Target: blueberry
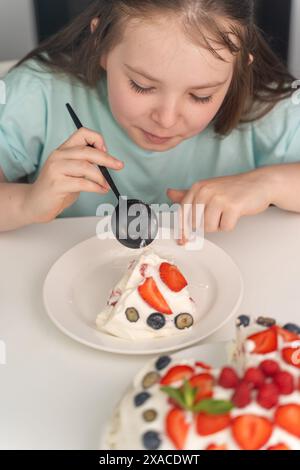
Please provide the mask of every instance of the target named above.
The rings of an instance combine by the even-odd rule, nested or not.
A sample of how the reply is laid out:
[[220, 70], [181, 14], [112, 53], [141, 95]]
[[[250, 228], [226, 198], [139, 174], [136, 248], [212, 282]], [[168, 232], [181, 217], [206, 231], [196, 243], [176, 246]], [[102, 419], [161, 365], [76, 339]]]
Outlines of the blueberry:
[[161, 443], [161, 441], [157, 432], [153, 431], [147, 431], [143, 436], [143, 443], [145, 448], [149, 450], [154, 450], [158, 449]]
[[153, 371], [151, 371], [144, 376], [142, 383], [143, 388], [146, 389], [150, 388], [151, 387], [159, 382], [161, 378], [159, 374], [157, 372]]
[[237, 322], [237, 326], [242, 326], [246, 327], [249, 326], [250, 322], [250, 317], [245, 315], [242, 315], [238, 317]]
[[269, 328], [275, 325], [276, 325], [276, 320], [272, 318], [264, 317], [263, 318], [262, 316], [257, 318], [256, 323], [259, 325]]
[[158, 313], [153, 313], [148, 317], [147, 322], [148, 326], [155, 330], [158, 330], [164, 327], [166, 322], [165, 318], [162, 314]]
[[163, 356], [159, 357], [155, 364], [157, 370], [161, 370], [165, 368], [170, 364], [171, 360], [172, 359], [168, 356]]
[[284, 324], [283, 328], [288, 331], [296, 334], [300, 334], [300, 327], [298, 325], [291, 323], [289, 323], [285, 325]]
[[186, 313], [182, 313], [178, 315], [177, 315], [175, 319], [175, 324], [177, 328], [178, 329], [182, 330], [188, 328], [189, 328], [193, 325], [194, 321], [192, 316], [190, 314]]
[[151, 395], [147, 392], [142, 392], [138, 394], [134, 397], [134, 403], [136, 407], [142, 406], [150, 397]]

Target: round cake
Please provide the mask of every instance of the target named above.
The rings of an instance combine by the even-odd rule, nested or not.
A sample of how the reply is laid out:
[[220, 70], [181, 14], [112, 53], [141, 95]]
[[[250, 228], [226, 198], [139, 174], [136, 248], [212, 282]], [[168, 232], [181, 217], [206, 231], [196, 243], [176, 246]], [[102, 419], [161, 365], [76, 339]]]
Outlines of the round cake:
[[136, 376], [130, 389], [124, 395], [115, 411], [110, 423], [105, 442], [106, 449], [132, 450], [300, 450], [300, 329], [297, 325], [289, 324], [280, 327], [273, 319], [262, 317], [255, 319], [243, 315], [237, 319], [237, 336], [231, 361], [218, 369], [202, 362], [203, 358], [188, 358], [179, 360], [174, 356], [162, 356], [152, 361]]

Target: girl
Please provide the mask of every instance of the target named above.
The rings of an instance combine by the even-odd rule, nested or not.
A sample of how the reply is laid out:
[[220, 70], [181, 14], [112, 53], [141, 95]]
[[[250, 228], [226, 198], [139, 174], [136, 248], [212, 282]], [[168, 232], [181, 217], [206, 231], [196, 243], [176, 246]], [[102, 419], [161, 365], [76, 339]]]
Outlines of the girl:
[[[7, 101], [0, 109], [0, 231], [11, 230], [32, 223], [48, 222], [58, 217], [95, 215], [99, 203], [114, 203], [114, 196], [94, 163], [110, 168], [122, 194], [151, 203], [205, 204], [205, 232], [232, 230], [241, 216], [260, 213], [272, 204], [286, 210], [300, 212], [300, 109], [292, 98], [294, 80], [268, 46], [254, 23], [254, 6], [251, 0], [97, 0], [66, 28], [45, 42], [21, 61], [6, 77]], [[74, 126], [65, 108], [65, 102], [70, 102], [86, 127], [74, 133]], [[22, 177], [27, 177], [27, 184], [15, 183]]]

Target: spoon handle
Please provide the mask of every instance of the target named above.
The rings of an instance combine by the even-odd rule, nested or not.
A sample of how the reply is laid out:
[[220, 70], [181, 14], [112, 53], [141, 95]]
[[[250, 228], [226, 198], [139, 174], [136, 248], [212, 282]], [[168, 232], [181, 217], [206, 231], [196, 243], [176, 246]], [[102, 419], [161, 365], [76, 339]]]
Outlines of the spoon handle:
[[[97, 165], [99, 168], [101, 172], [113, 191], [118, 201], [121, 197], [119, 192], [107, 168], [103, 166]], [[68, 102], [66, 106], [74, 123], [78, 130], [79, 129], [83, 127], [83, 126], [81, 122], [72, 107]], [[93, 147], [92, 145], [88, 145], [88, 146]]]

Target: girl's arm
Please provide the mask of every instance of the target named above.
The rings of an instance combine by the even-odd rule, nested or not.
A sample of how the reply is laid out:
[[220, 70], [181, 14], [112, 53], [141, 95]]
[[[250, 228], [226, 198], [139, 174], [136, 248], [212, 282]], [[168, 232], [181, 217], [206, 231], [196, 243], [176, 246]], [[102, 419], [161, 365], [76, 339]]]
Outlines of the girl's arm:
[[[175, 203], [179, 203], [182, 207], [183, 212], [188, 211], [190, 207], [195, 208], [198, 203], [204, 206], [204, 232], [229, 231], [233, 230], [241, 217], [247, 215], [255, 215], [264, 211], [272, 204], [282, 209], [300, 213], [300, 163], [291, 163], [263, 167], [249, 172], [231, 176], [219, 177], [197, 182], [188, 190], [169, 189], [167, 193], [170, 199]], [[197, 226], [196, 211], [192, 210], [192, 223], [194, 230]], [[183, 232], [182, 243], [186, 240]]]
[[[36, 181], [32, 184], [20, 184], [0, 182], [0, 233], [36, 223], [47, 223], [53, 220], [67, 208], [74, 204], [79, 197], [81, 192], [104, 194], [109, 193], [110, 187], [97, 166], [104, 166], [115, 171], [123, 169], [124, 165], [120, 160], [108, 154], [102, 136], [91, 130], [83, 128], [76, 132], [61, 146], [50, 155], [44, 165]], [[4, 176], [2, 171], [2, 182]]]
[[33, 223], [33, 221], [30, 215], [27, 211], [24, 203], [30, 186], [29, 184], [23, 184], [0, 182], [0, 232], [14, 230]]
[[284, 164], [264, 168], [273, 176], [273, 199], [272, 203], [278, 207], [285, 210], [292, 211], [300, 213], [300, 163], [292, 163], [288, 164]]

